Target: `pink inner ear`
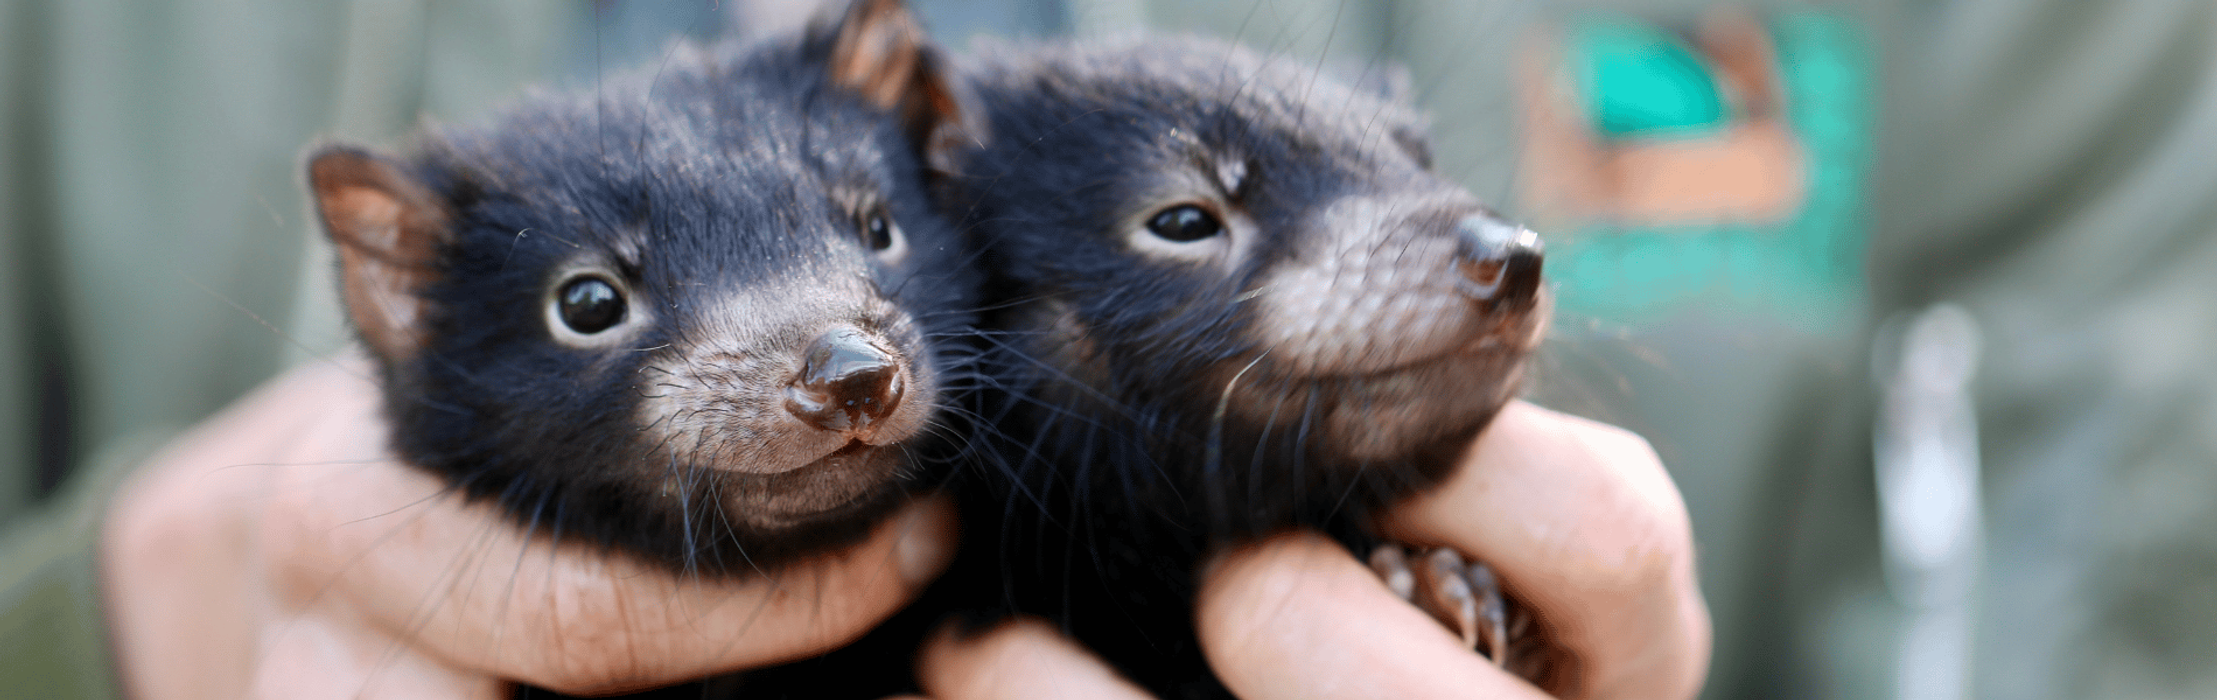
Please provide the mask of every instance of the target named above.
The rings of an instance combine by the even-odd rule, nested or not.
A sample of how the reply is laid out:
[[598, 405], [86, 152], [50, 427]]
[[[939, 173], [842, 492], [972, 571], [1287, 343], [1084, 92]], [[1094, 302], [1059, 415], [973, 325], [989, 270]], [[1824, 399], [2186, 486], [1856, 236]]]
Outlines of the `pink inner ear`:
[[340, 255], [346, 303], [356, 327], [372, 351], [389, 362], [409, 357], [421, 349], [424, 302], [417, 294], [436, 274], [433, 261], [446, 222], [427, 192], [386, 163], [361, 154], [336, 154], [318, 159], [311, 170], [324, 224]]
[[855, 91], [873, 104], [888, 109], [899, 107], [907, 97], [919, 67], [922, 42], [921, 29], [901, 3], [887, 0], [862, 0], [841, 20], [829, 62], [830, 74], [834, 83]]
[[343, 186], [335, 188], [325, 196], [323, 204], [333, 237], [343, 246], [367, 248], [374, 256], [388, 257], [400, 247], [399, 234], [403, 206], [391, 194], [366, 186]]

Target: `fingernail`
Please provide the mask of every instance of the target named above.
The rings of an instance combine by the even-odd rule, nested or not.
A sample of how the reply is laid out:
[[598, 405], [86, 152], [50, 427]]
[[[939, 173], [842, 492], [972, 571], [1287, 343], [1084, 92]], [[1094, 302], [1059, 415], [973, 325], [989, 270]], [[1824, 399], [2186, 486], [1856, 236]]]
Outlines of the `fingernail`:
[[908, 584], [919, 587], [932, 581], [950, 564], [955, 552], [956, 529], [952, 507], [944, 497], [932, 496], [909, 507], [896, 524], [900, 529], [900, 536], [895, 546], [894, 554], [899, 573]]

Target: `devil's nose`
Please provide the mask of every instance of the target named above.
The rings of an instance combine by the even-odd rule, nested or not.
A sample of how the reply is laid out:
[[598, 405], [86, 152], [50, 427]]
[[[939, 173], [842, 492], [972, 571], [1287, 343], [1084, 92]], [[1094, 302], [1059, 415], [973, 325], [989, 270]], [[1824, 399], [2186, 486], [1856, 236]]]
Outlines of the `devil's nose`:
[[898, 408], [905, 392], [900, 360], [863, 331], [850, 327], [841, 327], [825, 333], [814, 340], [805, 352], [803, 367], [786, 391], [786, 408], [800, 420], [823, 430], [865, 434], [880, 420]]
[[1528, 229], [1492, 216], [1480, 214], [1462, 218], [1456, 225], [1460, 251], [1459, 270], [1463, 278], [1462, 290], [1476, 300], [1496, 303], [1526, 300], [1534, 297], [1539, 287], [1544, 248], [1537, 234]]

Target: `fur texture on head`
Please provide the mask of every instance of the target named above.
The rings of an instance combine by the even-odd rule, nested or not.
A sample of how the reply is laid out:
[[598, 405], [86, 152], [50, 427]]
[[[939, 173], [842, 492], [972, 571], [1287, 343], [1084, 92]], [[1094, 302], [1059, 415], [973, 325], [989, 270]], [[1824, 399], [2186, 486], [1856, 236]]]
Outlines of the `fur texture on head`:
[[326, 230], [339, 246], [347, 302], [362, 339], [381, 362], [396, 448], [407, 461], [440, 474], [471, 496], [495, 500], [537, 534], [599, 542], [683, 570], [713, 574], [755, 571], [856, 537], [900, 499], [918, 469], [913, 448], [931, 431], [953, 360], [944, 337], [965, 326], [973, 292], [957, 236], [933, 214], [921, 188], [928, 151], [917, 141], [960, 123], [947, 81], [898, 4], [874, 0], [802, 34], [751, 45], [678, 46], [662, 64], [573, 93], [536, 93], [487, 127], [431, 133], [404, 159], [333, 145], [314, 154], [308, 172]]
[[1492, 214], [1465, 190], [1432, 170], [1424, 122], [1388, 81], [1340, 82], [1310, 65], [1212, 42], [1189, 40], [991, 49], [970, 74], [990, 138], [958, 158], [950, 198], [994, 266], [1000, 345], [991, 362], [1007, 391], [988, 416], [1007, 431], [1003, 504], [1012, 521], [1000, 539], [1017, 608], [1054, 616], [1152, 690], [1167, 696], [1220, 694], [1190, 643], [1191, 568], [1210, 545], [1297, 525], [1360, 533], [1373, 509], [1436, 482], [1517, 387], [1546, 315], [1537, 238]]

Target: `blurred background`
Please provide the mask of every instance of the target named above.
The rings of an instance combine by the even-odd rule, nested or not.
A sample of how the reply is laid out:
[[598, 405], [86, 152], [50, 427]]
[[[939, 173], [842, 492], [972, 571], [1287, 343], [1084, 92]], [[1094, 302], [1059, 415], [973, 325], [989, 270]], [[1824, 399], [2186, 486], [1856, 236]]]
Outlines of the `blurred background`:
[[[1704, 588], [1716, 619], [1717, 654], [1705, 698], [2217, 698], [2217, 393], [2217, 236], [2217, 11], [2194, 1], [1920, 0], [1716, 4], [1697, 0], [1215, 0], [920, 0], [927, 28], [959, 54], [977, 37], [1089, 37], [1137, 31], [1210, 33], [1333, 68], [1403, 64], [1434, 126], [1440, 168], [1545, 236], [1560, 310], [1533, 392], [1540, 403], [1628, 426], [1655, 442], [1694, 516]], [[600, 71], [654, 61], [675, 34], [704, 38], [793, 27], [815, 13], [813, 4], [756, 1], [13, 0], [0, 5], [0, 646], [0, 696], [69, 697], [107, 693], [85, 543], [106, 484], [164, 440], [285, 367], [335, 354], [348, 340], [301, 184], [300, 154], [327, 138], [398, 149], [420, 125], [478, 119], [529, 84], [588, 85]]]

